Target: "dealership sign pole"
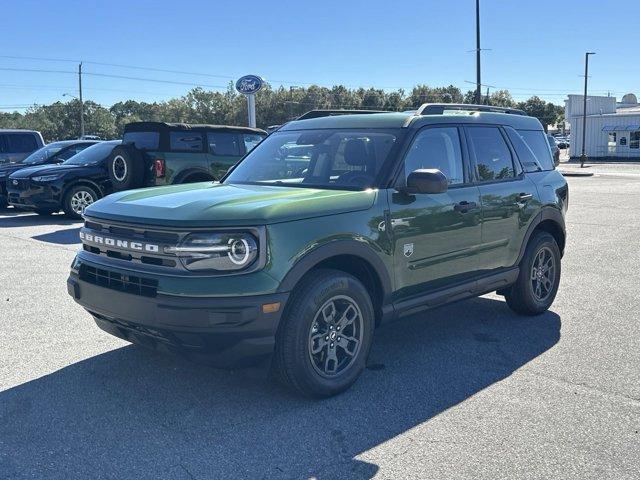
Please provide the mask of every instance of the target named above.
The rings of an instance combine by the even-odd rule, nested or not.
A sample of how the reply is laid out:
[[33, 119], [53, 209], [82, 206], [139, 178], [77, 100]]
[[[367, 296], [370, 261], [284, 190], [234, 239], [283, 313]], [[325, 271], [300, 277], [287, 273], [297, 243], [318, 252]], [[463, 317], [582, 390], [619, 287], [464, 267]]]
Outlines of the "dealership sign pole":
[[255, 95], [264, 85], [264, 81], [261, 77], [254, 75], [246, 75], [237, 80], [236, 85], [236, 90], [240, 93], [246, 96], [248, 109], [248, 121], [249, 127], [256, 127]]

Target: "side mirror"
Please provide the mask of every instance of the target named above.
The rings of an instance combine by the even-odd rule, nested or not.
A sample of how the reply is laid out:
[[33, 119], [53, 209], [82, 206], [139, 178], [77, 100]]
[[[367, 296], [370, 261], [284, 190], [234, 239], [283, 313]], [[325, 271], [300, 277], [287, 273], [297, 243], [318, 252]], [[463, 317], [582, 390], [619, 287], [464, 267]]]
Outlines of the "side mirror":
[[447, 192], [448, 187], [448, 181], [445, 175], [438, 169], [419, 169], [410, 173], [407, 178], [407, 186], [402, 190], [406, 193], [411, 194], [435, 194]]

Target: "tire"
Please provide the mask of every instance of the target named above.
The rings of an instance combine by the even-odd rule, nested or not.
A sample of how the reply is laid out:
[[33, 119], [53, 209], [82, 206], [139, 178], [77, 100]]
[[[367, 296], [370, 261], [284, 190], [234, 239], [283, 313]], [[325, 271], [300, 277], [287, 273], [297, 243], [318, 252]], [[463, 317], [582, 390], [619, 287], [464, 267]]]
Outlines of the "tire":
[[[324, 269], [311, 272], [296, 286], [288, 303], [276, 335], [276, 344], [272, 369], [277, 379], [287, 387], [304, 396], [322, 398], [333, 396], [346, 390], [355, 382], [364, 369], [372, 341], [375, 322], [373, 306], [369, 294], [361, 282], [354, 277], [341, 271]], [[346, 336], [340, 335], [340, 331], [347, 332]], [[312, 353], [312, 344], [316, 349], [316, 353]]]
[[[553, 236], [545, 232], [538, 232], [533, 235], [528, 244], [523, 258], [520, 264], [520, 270], [518, 278], [515, 284], [504, 292], [508, 306], [517, 313], [524, 315], [538, 315], [549, 309], [553, 302], [557, 293], [561, 274], [561, 257], [559, 248]], [[544, 268], [540, 273], [540, 260]]]
[[50, 216], [57, 212], [57, 210], [47, 209], [41, 209], [39, 208], [34, 210], [38, 215], [45, 216]]
[[145, 167], [145, 159], [143, 153], [132, 145], [120, 145], [115, 147], [109, 156], [107, 162], [108, 173], [112, 186], [115, 191], [121, 191], [140, 187], [144, 185]]
[[77, 219], [81, 219], [85, 208], [89, 205], [98, 200], [100, 196], [93, 187], [82, 185], [77, 185], [70, 188], [65, 194], [63, 202], [63, 209], [66, 215], [70, 218]]

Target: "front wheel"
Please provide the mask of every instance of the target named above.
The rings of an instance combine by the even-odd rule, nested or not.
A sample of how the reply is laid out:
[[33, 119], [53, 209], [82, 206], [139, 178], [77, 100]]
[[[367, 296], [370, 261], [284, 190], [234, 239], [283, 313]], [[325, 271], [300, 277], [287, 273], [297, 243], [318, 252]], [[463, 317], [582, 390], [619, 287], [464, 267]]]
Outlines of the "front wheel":
[[82, 218], [85, 209], [94, 202], [99, 199], [99, 196], [94, 189], [83, 185], [80, 185], [73, 187], [65, 194], [63, 208], [66, 215], [71, 218], [78, 219]]
[[348, 389], [357, 379], [364, 369], [372, 340], [375, 322], [373, 306], [369, 294], [361, 282], [351, 275], [336, 270], [318, 270], [306, 276], [294, 291], [287, 307], [276, 337], [276, 345], [273, 367], [278, 378], [288, 387], [308, 397], [329, 397]]
[[519, 275], [515, 284], [504, 292], [508, 306], [516, 312], [525, 315], [539, 315], [548, 309], [554, 301], [559, 285], [561, 270], [561, 257], [559, 248], [553, 236], [545, 232], [535, 233], [530, 240], [521, 263]]

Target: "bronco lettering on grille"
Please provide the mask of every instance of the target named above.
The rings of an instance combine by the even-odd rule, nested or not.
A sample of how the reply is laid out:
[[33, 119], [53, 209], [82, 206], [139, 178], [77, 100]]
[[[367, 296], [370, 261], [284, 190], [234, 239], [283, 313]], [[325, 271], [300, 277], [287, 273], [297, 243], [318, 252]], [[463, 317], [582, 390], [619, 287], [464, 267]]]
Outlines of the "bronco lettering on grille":
[[85, 242], [97, 245], [103, 245], [135, 251], [141, 251], [153, 253], [159, 253], [159, 245], [118, 239], [114, 238], [96, 235], [84, 232], [81, 231], [79, 235], [81, 240]]

